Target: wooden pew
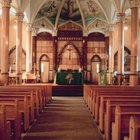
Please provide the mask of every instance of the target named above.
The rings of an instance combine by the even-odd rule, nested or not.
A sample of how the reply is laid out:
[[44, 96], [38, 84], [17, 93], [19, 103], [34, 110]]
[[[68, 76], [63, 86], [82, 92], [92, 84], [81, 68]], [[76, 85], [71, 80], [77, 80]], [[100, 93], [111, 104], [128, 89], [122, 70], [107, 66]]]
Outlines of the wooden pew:
[[[51, 98], [51, 89], [49, 85], [47, 89], [46, 86], [47, 85], [41, 85], [41, 95], [37, 90], [40, 89], [40, 84], [38, 89], [38, 87], [35, 87], [35, 85], [24, 85], [26, 86], [9, 87], [11, 86], [5, 87], [0, 87], [0, 96], [5, 96], [5, 94], [8, 94], [8, 98], [10, 96], [12, 99], [15, 96], [16, 99], [18, 95], [19, 98], [19, 96], [23, 96], [25, 93], [26, 91], [26, 97], [27, 95], [30, 99], [31, 106], [30, 107], [32, 111], [31, 112], [33, 113], [30, 114], [35, 114], [32, 112], [36, 112], [35, 111], [33, 108], [37, 107], [36, 108], [37, 111], [38, 109], [37, 110], [38, 105], [40, 106], [39, 108], [41, 112], [42, 110], [42, 109], [44, 106], [42, 108], [42, 104], [43, 100], [45, 105], [46, 105], [46, 104]], [[47, 101], [46, 98], [46, 94], [48, 90], [50, 93], [49, 97], [50, 95], [49, 99], [47, 94]], [[28, 125], [25, 123], [25, 125], [24, 129], [28, 128]], [[1, 100], [0, 103], [4, 104], [6, 103]], [[44, 97], [45, 97], [45, 100], [43, 99], [40, 100], [40, 96], [41, 98]], [[24, 122], [28, 122], [27, 121], [27, 117], [25, 120], [24, 118]], [[27, 92], [31, 91], [29, 95]], [[23, 110], [20, 110], [20, 112], [23, 112]], [[32, 120], [34, 120], [34, 118], [35, 117], [30, 117], [33, 118]], [[35, 103], [36, 105], [35, 107], [34, 107]], [[26, 113], [24, 114], [28, 114], [30, 113]], [[34, 91], [34, 93], [31, 92]], [[36, 94], [36, 90], [37, 92], [37, 94]], [[18, 133], [15, 134], [18, 135]], [[33, 96], [36, 95], [38, 96]], [[39, 104], [37, 103], [39, 102]], [[39, 101], [38, 100], [39, 98]], [[32, 102], [33, 101], [35, 102]]]
[[21, 85], [16, 85], [11, 87], [14, 88], [20, 88], [20, 91], [23, 90], [29, 91], [36, 92], [36, 95], [38, 99], [39, 111], [40, 113], [42, 110], [45, 106], [45, 102], [44, 102], [46, 99], [46, 97], [43, 87], [41, 87], [34, 85], [34, 86], [30, 84], [23, 84]]
[[[85, 87], [84, 91], [84, 93], [85, 91], [84, 96], [86, 96], [87, 100], [86, 98], [86, 102], [90, 110], [92, 111], [92, 105], [91, 107], [92, 103], [93, 98], [94, 100], [94, 94], [95, 96], [97, 92], [100, 91], [109, 90], [107, 89], [111, 90], [115, 90], [114, 91], [119, 88], [122, 90], [126, 89], [124, 88], [128, 88], [128, 87], [129, 86], [115, 85], [104, 85], [106, 86], [102, 85], [84, 85], [84, 89]], [[129, 88], [133, 88], [134, 87], [129, 87]]]
[[6, 87], [0, 87], [0, 92], [4, 92], [8, 93], [10, 90], [10, 93], [16, 93], [17, 95], [20, 94], [29, 94], [33, 96], [34, 97], [31, 97], [35, 99], [32, 99], [32, 102], [36, 113], [36, 117], [37, 116], [40, 114], [38, 113], [42, 111], [42, 104], [40, 107], [39, 103], [41, 102], [41, 98], [39, 97], [41, 97], [40, 93], [36, 92], [36, 90], [32, 88], [24, 87], [14, 87], [16, 86], [12, 87], [8, 86]]
[[10, 129], [10, 121], [6, 121], [6, 113], [4, 109], [4, 105], [3, 105], [1, 110], [0, 113], [0, 140], [10, 140], [10, 134], [11, 136]]
[[12, 127], [11, 130], [11, 138], [9, 139], [19, 140], [21, 137], [21, 115], [18, 108], [19, 104], [18, 106], [18, 100], [15, 100], [15, 103], [11, 103], [7, 102], [3, 103], [0, 103], [0, 111], [2, 111], [6, 113], [6, 119], [8, 122], [9, 120]]
[[35, 109], [35, 102], [36, 98], [34, 97], [33, 93], [25, 92], [10, 92], [12, 91], [8, 92], [10, 91], [4, 91], [6, 92], [2, 91], [2, 93], [0, 90], [0, 97], [3, 97], [1, 96], [5, 97], [6, 97], [6, 96], [10, 98], [11, 97], [16, 99], [17, 98], [22, 98], [20, 97], [25, 98], [23, 97], [27, 96], [27, 101], [28, 101], [27, 105], [29, 105], [30, 109], [30, 122], [33, 122], [35, 120], [35, 116], [39, 114], [36, 114]]
[[133, 115], [140, 116], [140, 104], [136, 105], [130, 106], [116, 106], [115, 111], [115, 121], [116, 122], [112, 123], [112, 140], [123, 140], [124, 136], [128, 136], [129, 132], [129, 121], [131, 116]]
[[139, 105], [140, 101], [140, 99], [134, 99], [136, 98], [128, 99], [121, 99], [117, 98], [113, 100], [109, 99], [107, 100], [106, 105], [106, 109], [104, 117], [104, 123], [105, 121], [104, 127], [104, 131], [106, 140], [110, 140], [111, 139], [112, 125], [112, 124], [115, 120], [115, 107], [118, 105], [122, 107], [127, 107], [135, 105]]
[[97, 96], [96, 97], [95, 107], [94, 111], [95, 109], [94, 114], [95, 120], [98, 124], [99, 122], [99, 109], [102, 95], [103, 96], [106, 97], [104, 96], [109, 97], [116, 98], [120, 97], [120, 96], [125, 98], [126, 96], [129, 97], [127, 96], [131, 97], [132, 95], [137, 97], [140, 96], [140, 93], [138, 91], [134, 92], [136, 91], [132, 92], [133, 91], [120, 92], [119, 90], [114, 92], [112, 91], [108, 92], [110, 91], [106, 92], [99, 92]]
[[93, 115], [94, 117], [95, 109], [96, 97], [99, 93], [103, 92], [101, 93], [105, 92], [103, 93], [107, 92], [105, 93], [114, 93], [115, 95], [115, 91], [117, 95], [118, 92], [123, 93], [127, 91], [128, 92], [134, 91], [132, 92], [138, 92], [140, 91], [140, 87], [135, 87], [121, 86], [114, 86], [116, 87], [112, 86], [99, 86], [93, 87], [95, 86], [90, 86], [91, 90], [89, 93], [90, 96], [87, 96], [91, 99], [88, 99], [88, 103], [87, 103], [89, 108]]
[[33, 83], [35, 84], [30, 83], [21, 84], [24, 86], [37, 87], [41, 88], [44, 98], [43, 97], [44, 100], [43, 101], [44, 105], [47, 105], [48, 102], [52, 100], [52, 84], [46, 83]]
[[83, 96], [86, 103], [88, 104], [88, 100], [90, 95], [91, 87], [94, 85], [88, 85], [84, 84], [83, 87], [84, 92], [83, 90]]
[[37, 92], [41, 92], [38, 94], [41, 95], [40, 97], [42, 99], [38, 101], [41, 101], [39, 103], [42, 107], [41, 111], [45, 106], [46, 106], [48, 102], [52, 100], [52, 84], [46, 83], [33, 83], [35, 84], [31, 83], [27, 83], [20, 85], [15, 85], [11, 87], [18, 87], [23, 88], [29, 90], [29, 89], [33, 91], [34, 90], [40, 90]]
[[[123, 96], [116, 95], [112, 96], [101, 96], [99, 108], [99, 127], [102, 132], [104, 131], [104, 115], [106, 111], [107, 105], [108, 105], [109, 108], [109, 102], [110, 100], [110, 104], [116, 106], [114, 105], [120, 104], [124, 104], [122, 103], [126, 104], [130, 103], [131, 104], [136, 104], [140, 103], [140, 96], [133, 96], [127, 95], [129, 96]], [[108, 104], [106, 105], [106, 104], [108, 100]]]
[[3, 86], [0, 86], [0, 91], [3, 92], [10, 92], [8, 91], [13, 92], [21, 92], [19, 93], [20, 95], [22, 91], [22, 93], [25, 92], [23, 93], [28, 92], [29, 94], [29, 92], [33, 94], [33, 96], [35, 96], [34, 102], [36, 111], [37, 111], [37, 114], [42, 111], [42, 99], [41, 92], [39, 88], [30, 87], [28, 86], [29, 87], [19, 86], [5, 86], [7, 87]]
[[122, 91], [118, 89], [117, 91], [110, 90], [99, 92], [98, 93], [95, 97], [96, 98], [94, 103], [93, 101], [93, 114], [95, 118], [95, 119], [97, 122], [98, 123], [99, 114], [99, 110], [100, 100], [102, 96], [113, 96], [111, 97], [115, 96], [113, 97], [117, 96], [115, 97], [120, 96], [131, 96], [133, 93], [133, 96], [139, 96], [140, 95], [140, 91], [134, 90], [131, 91], [131, 90]]
[[140, 115], [138, 116], [139, 115], [135, 115], [131, 116], [129, 124], [129, 140], [140, 140]]
[[21, 112], [22, 116], [21, 114], [22, 120], [21, 119], [22, 123], [21, 121], [22, 125], [21, 123], [22, 127], [21, 125], [22, 128], [22, 132], [26, 131], [29, 127], [30, 123], [30, 116], [31, 116], [29, 111], [30, 109], [30, 104], [28, 100], [28, 97], [26, 96], [7, 96], [9, 95], [5, 96], [7, 95], [1, 96], [0, 94], [0, 103], [6, 103], [4, 102], [13, 103], [15, 102], [15, 99], [17, 99], [19, 103], [19, 112]]
[[124, 140], [128, 140], [130, 139], [126, 136], [125, 135]]

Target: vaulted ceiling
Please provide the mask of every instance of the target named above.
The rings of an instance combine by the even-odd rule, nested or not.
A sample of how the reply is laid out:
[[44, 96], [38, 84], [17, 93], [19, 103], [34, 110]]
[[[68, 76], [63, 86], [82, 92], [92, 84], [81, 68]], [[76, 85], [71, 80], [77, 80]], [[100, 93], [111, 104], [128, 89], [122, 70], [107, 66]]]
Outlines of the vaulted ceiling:
[[[47, 30], [51, 32], [52, 34], [58, 30], [58, 28], [68, 22], [72, 22], [79, 26], [84, 30], [82, 31], [87, 33], [87, 34], [96, 30], [105, 31], [107, 30], [109, 25], [115, 23], [117, 13], [126, 13], [130, 7], [129, 0], [12, 0], [11, 6], [17, 11], [23, 12], [25, 16], [24, 15], [24, 20], [28, 23], [32, 24], [32, 26], [38, 28], [38, 29]], [[1, 3], [2, 0], [0, 0]]]

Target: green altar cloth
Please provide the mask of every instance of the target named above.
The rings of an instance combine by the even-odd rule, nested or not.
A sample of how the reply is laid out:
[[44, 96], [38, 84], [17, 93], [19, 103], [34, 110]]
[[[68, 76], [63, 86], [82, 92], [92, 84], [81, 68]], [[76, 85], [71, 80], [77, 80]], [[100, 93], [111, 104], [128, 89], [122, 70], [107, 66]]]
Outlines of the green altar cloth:
[[[58, 72], [56, 73], [55, 82], [57, 84], [70, 84], [74, 85], [83, 84], [83, 74], [80, 72]], [[72, 80], [69, 79], [70, 77], [71, 79]]]

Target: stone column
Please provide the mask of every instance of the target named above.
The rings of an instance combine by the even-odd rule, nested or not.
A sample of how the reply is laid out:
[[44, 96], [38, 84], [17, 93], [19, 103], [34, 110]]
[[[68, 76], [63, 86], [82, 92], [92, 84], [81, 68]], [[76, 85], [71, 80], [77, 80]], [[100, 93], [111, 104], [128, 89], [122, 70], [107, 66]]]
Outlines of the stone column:
[[109, 30], [109, 84], [112, 84], [112, 80], [114, 71], [114, 50], [113, 39], [114, 25], [110, 25]]
[[26, 46], [26, 72], [29, 73], [31, 72], [32, 68], [32, 56], [31, 43], [31, 37], [32, 29], [31, 24], [28, 24], [26, 30], [27, 28], [27, 38], [26, 43], [27, 41]]
[[139, 6], [138, 8], [139, 1], [137, 0], [130, 0], [131, 8], [131, 52], [130, 67], [131, 74], [130, 77], [130, 86], [137, 86], [138, 84], [138, 56], [137, 58], [138, 54], [137, 55], [138, 48], [138, 21], [139, 23], [138, 18], [138, 12]]
[[124, 13], [118, 13], [117, 18], [118, 18], [117, 22], [118, 30], [118, 85], [121, 85], [122, 83], [122, 75], [124, 71], [124, 36], [123, 25], [123, 21]]
[[22, 74], [22, 28], [23, 18], [23, 14], [19, 12], [19, 13], [16, 14], [17, 19], [17, 23], [16, 38], [16, 73], [19, 78], [19, 82], [18, 80], [17, 83], [21, 83], [22, 81], [21, 80], [22, 76], [21, 78]]
[[9, 48], [9, 28], [10, 12], [9, 14], [10, 8], [11, 0], [2, 0], [2, 30], [1, 35], [2, 33], [1, 44], [1, 80], [2, 84], [7, 85], [8, 83], [8, 77], [9, 61], [9, 54], [8, 56]]

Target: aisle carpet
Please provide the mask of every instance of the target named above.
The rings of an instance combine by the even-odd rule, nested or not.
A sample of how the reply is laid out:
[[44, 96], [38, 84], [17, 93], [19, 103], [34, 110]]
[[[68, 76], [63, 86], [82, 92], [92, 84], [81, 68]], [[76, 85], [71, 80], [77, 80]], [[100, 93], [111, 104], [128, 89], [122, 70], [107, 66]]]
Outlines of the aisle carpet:
[[83, 99], [83, 97], [53, 97], [53, 100], [48, 105], [37, 120], [33, 125], [29, 131], [23, 136], [22, 140], [103, 140], [102, 134], [101, 134], [96, 125]]

